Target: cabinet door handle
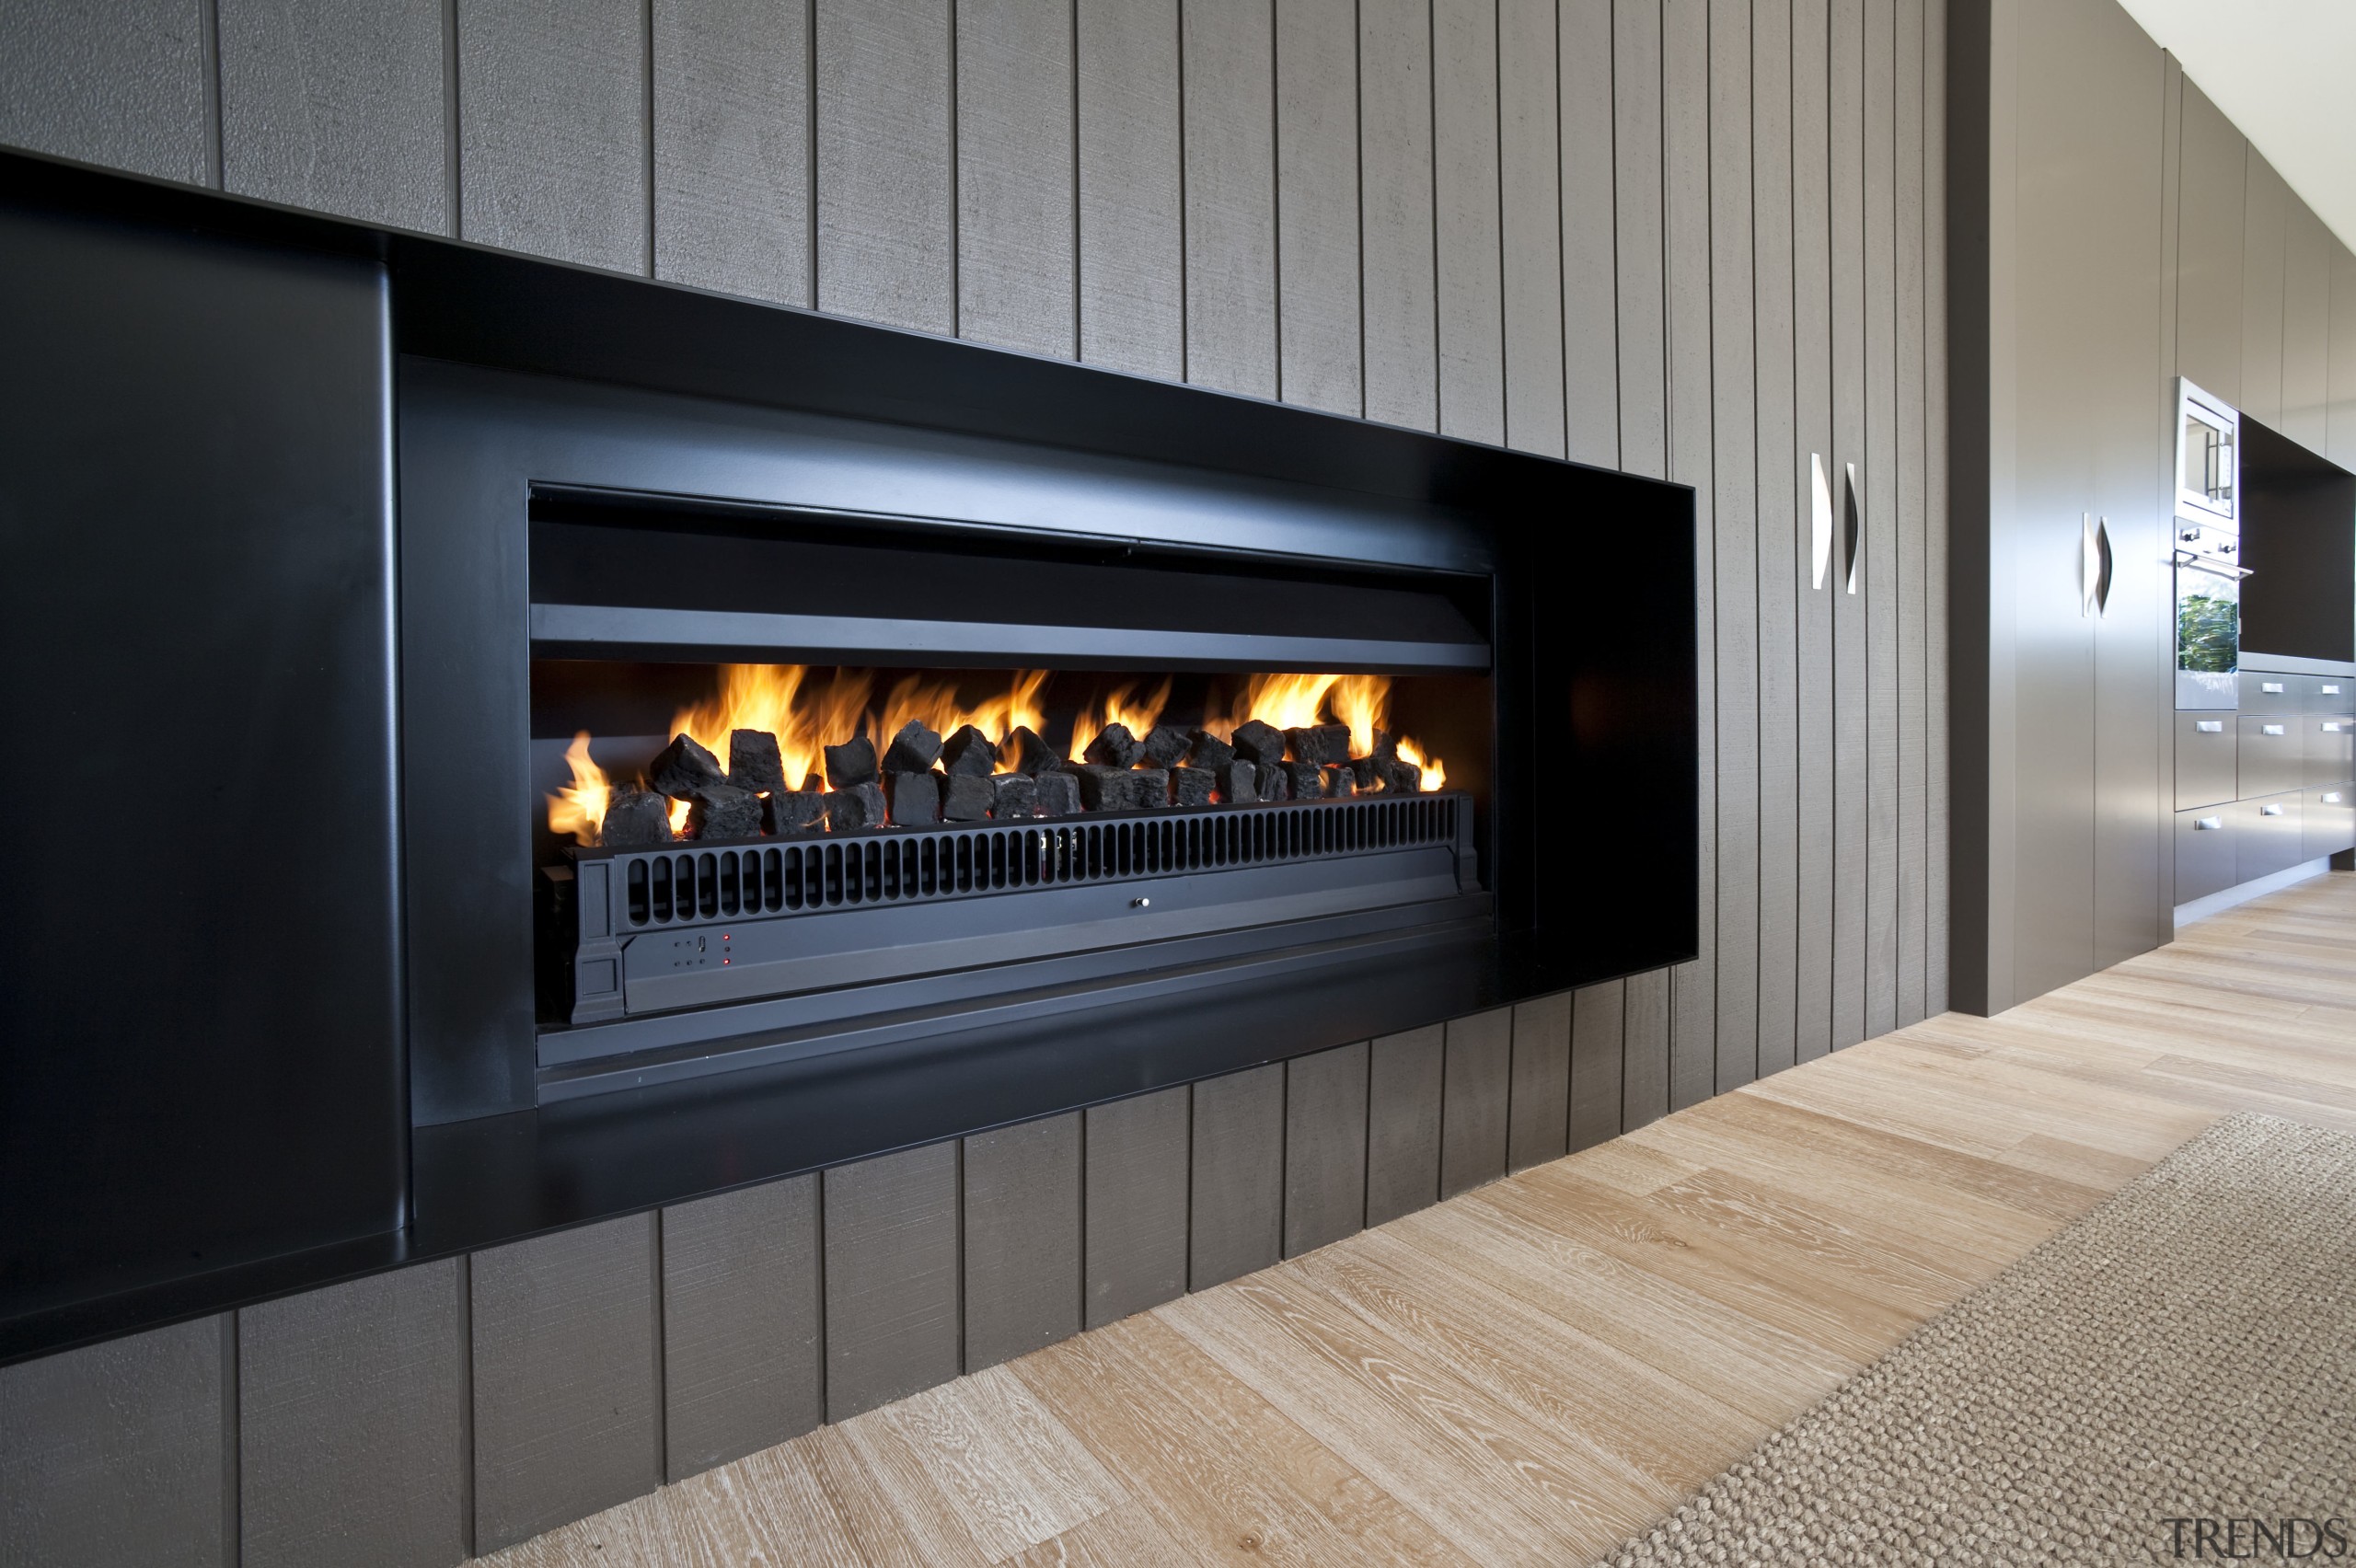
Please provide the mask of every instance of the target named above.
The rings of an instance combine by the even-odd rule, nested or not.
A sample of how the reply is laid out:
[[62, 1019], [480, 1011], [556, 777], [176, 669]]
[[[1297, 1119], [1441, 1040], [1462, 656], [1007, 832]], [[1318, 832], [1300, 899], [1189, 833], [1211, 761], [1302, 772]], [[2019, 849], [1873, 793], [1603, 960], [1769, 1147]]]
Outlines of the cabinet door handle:
[[2272, 817], [2284, 815], [2285, 808], [2282, 804], [2269, 804], [2260, 806], [2260, 815]]
[[2334, 734], [2342, 732], [2346, 727], [2341, 723], [2334, 721], [2327, 721], [2320, 726], [2323, 732]]
[[2286, 689], [2285, 684], [2281, 682], [2260, 682], [2260, 691], [2265, 694], [2280, 695], [2285, 693]]
[[1856, 464], [1844, 464], [1846, 474], [1845, 491], [1845, 527], [1847, 559], [1846, 593], [1854, 595], [1859, 592], [1860, 582], [1859, 571], [1862, 534], [1862, 510], [1858, 496], [1859, 491]]
[[1832, 548], [1833, 507], [1831, 483], [1821, 454], [1810, 453], [1812, 582], [1814, 589], [1820, 590], [1824, 587]]
[[2220, 831], [2224, 827], [2222, 817], [2211, 816], [2195, 819], [2194, 825], [2196, 831]]
[[2340, 695], [2342, 688], [2339, 684], [2324, 684], [2319, 686], [2320, 695], [2335, 696]]
[[2108, 534], [2107, 518], [2097, 518], [2096, 524], [2095, 538], [2098, 569], [2095, 592], [2095, 607], [2097, 617], [2107, 611], [2108, 595], [2112, 582], [2114, 563], [2112, 548]]
[[2196, 721], [2196, 732], [2202, 733], [2222, 733], [2223, 728], [2222, 721]]
[[2260, 732], [2267, 736], [2281, 736], [2286, 734], [2286, 726], [2280, 724], [2263, 724]]
[[2334, 791], [2324, 794], [2321, 798], [2323, 803], [2329, 804], [2339, 804], [2343, 799], [2341, 792]]

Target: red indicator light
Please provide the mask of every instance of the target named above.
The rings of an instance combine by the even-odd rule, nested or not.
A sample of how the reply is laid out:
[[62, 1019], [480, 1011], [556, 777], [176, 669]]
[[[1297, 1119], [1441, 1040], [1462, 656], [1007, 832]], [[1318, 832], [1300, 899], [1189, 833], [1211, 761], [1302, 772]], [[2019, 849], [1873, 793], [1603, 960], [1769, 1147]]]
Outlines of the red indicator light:
[[732, 962], [728, 957], [723, 957], [722, 962], [724, 967]]

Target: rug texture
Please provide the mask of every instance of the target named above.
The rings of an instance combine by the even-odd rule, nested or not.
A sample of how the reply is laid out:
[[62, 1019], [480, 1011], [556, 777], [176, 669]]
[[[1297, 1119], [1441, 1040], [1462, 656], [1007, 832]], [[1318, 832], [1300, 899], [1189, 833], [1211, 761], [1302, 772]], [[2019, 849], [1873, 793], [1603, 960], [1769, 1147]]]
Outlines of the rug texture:
[[2356, 1563], [2356, 1136], [2244, 1113], [2219, 1123], [1914, 1334], [1703, 1489], [1662, 1525], [1604, 1560], [1615, 1565], [2301, 1562]]

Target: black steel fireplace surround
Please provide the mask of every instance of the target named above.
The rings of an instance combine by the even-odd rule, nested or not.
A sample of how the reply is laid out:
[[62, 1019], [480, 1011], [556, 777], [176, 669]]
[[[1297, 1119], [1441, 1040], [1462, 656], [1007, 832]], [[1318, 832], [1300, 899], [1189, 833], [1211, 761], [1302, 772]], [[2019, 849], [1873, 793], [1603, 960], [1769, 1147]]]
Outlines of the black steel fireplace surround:
[[[1693, 502], [1684, 488], [1349, 420], [0, 155], [0, 306], [17, 361], [0, 386], [8, 728], [101, 789], [17, 840], [21, 895], [5, 901], [0, 1000], [0, 1359], [11, 1359], [382, 1269], [1138, 1093], [1677, 961], [1695, 949]], [[833, 693], [828, 730], [772, 774], [729, 754], [722, 722], [703, 763], [676, 743], [746, 670], [786, 694]], [[73, 890], [140, 890], [137, 917], [95, 928]]]

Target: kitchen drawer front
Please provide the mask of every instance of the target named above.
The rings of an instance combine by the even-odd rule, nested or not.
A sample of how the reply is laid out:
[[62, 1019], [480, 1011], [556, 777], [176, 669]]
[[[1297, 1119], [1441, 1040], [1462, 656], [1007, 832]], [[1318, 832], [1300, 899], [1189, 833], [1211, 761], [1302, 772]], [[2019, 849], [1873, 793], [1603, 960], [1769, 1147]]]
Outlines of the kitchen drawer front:
[[2175, 806], [2179, 810], [2232, 801], [2237, 796], [2236, 718], [2232, 713], [2210, 714], [2189, 712], [2177, 714], [2175, 745]]
[[2356, 778], [2356, 716], [2343, 713], [2304, 717], [2304, 782], [2309, 788], [2339, 784]]
[[2301, 711], [2308, 699], [2307, 688], [2311, 683], [2311, 677], [2246, 670], [2239, 673], [2239, 709], [2245, 714], [2266, 713], [2295, 713]]
[[2302, 805], [2302, 860], [2311, 860], [2356, 847], [2356, 784], [2339, 784], [2305, 791]]
[[2185, 905], [2234, 885], [2237, 880], [2235, 807], [2226, 805], [2176, 813], [2176, 903]]
[[2243, 713], [2238, 718], [2237, 770], [2237, 796], [2246, 800], [2299, 790], [2306, 784], [2304, 732], [2310, 721], [2296, 713]]
[[2330, 714], [2356, 709], [2356, 677], [2336, 676], [2295, 677], [2304, 694], [2304, 708], [2309, 713]]
[[2241, 801], [2223, 810], [2228, 815], [2229, 834], [2235, 841], [2235, 883], [2248, 882], [2293, 867], [2304, 859], [2302, 795], [2296, 791], [2258, 799]]

